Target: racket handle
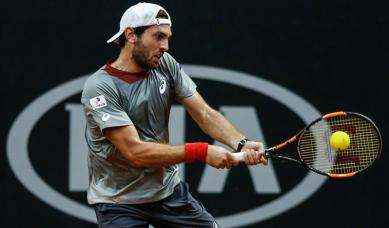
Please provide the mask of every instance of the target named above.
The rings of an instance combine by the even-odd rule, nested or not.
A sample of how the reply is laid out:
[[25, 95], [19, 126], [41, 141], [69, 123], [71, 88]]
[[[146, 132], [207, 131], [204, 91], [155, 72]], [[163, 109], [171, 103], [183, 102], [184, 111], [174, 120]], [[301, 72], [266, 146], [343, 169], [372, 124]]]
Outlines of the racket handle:
[[[244, 155], [243, 157], [244, 152], [236, 152], [238, 153], [233, 153], [231, 154], [241, 162], [245, 161], [244, 160]], [[266, 149], [264, 153], [264, 158], [267, 159], [270, 157], [269, 152], [270, 151], [271, 151], [270, 149]]]
[[236, 152], [238, 153], [233, 153], [231, 154], [241, 162], [245, 161], [244, 160], [243, 153], [245, 152]]

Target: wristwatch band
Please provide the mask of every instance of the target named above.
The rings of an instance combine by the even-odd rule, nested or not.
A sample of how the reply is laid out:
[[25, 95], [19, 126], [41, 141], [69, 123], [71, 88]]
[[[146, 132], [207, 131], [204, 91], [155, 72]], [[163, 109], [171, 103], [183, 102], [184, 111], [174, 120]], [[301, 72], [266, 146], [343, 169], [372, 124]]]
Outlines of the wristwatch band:
[[240, 152], [241, 152], [242, 148], [243, 148], [247, 141], [250, 141], [246, 138], [244, 138], [240, 140], [238, 144], [237, 150], [235, 151]]

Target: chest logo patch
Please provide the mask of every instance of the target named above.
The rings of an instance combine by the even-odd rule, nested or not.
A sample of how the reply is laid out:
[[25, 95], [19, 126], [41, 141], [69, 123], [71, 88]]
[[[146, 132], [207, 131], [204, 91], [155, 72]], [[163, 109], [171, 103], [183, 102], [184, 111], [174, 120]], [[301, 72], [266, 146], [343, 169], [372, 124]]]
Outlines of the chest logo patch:
[[163, 94], [165, 92], [166, 88], [166, 83], [165, 79], [162, 79], [161, 82], [161, 86], [160, 84], [159, 90], [160, 94]]
[[105, 97], [102, 95], [95, 97], [91, 99], [90, 98], [90, 103], [92, 107], [93, 110], [107, 106], [107, 103]]

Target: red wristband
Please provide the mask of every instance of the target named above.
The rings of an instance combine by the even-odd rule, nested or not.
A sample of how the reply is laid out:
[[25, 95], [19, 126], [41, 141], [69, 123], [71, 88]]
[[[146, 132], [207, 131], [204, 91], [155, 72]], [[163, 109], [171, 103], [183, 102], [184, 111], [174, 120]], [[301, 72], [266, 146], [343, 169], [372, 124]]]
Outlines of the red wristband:
[[195, 143], [186, 143], [185, 146], [185, 160], [186, 162], [201, 161], [205, 161], [207, 156], [208, 150], [208, 143], [197, 142]]

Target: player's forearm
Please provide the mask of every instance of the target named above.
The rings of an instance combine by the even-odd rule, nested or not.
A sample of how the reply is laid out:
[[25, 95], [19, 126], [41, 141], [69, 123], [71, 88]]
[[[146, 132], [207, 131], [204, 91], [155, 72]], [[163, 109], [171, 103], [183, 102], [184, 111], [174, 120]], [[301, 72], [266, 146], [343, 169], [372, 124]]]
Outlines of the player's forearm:
[[140, 167], [162, 167], [171, 165], [179, 163], [184, 161], [185, 156], [184, 149], [185, 151], [184, 145], [173, 145], [156, 143], [150, 142], [141, 141], [134, 126], [122, 126], [120, 127], [115, 127], [104, 129], [104, 134], [111, 143], [118, 149], [125, 159], [127, 159], [132, 165]]
[[241, 132], [229, 121], [220, 113], [213, 109], [209, 107], [207, 107], [204, 115], [202, 120], [198, 121], [200, 128], [208, 135], [218, 141], [223, 143], [227, 145], [231, 148], [235, 150], [237, 147], [240, 140], [244, 138], [244, 134]]
[[131, 164], [138, 167], [151, 167], [156, 168], [163, 167], [180, 163], [185, 161], [184, 145], [176, 145], [162, 144], [150, 142], [139, 142], [135, 144], [131, 141], [131, 145], [127, 145], [127, 149], [123, 149], [125, 158], [130, 161]]

